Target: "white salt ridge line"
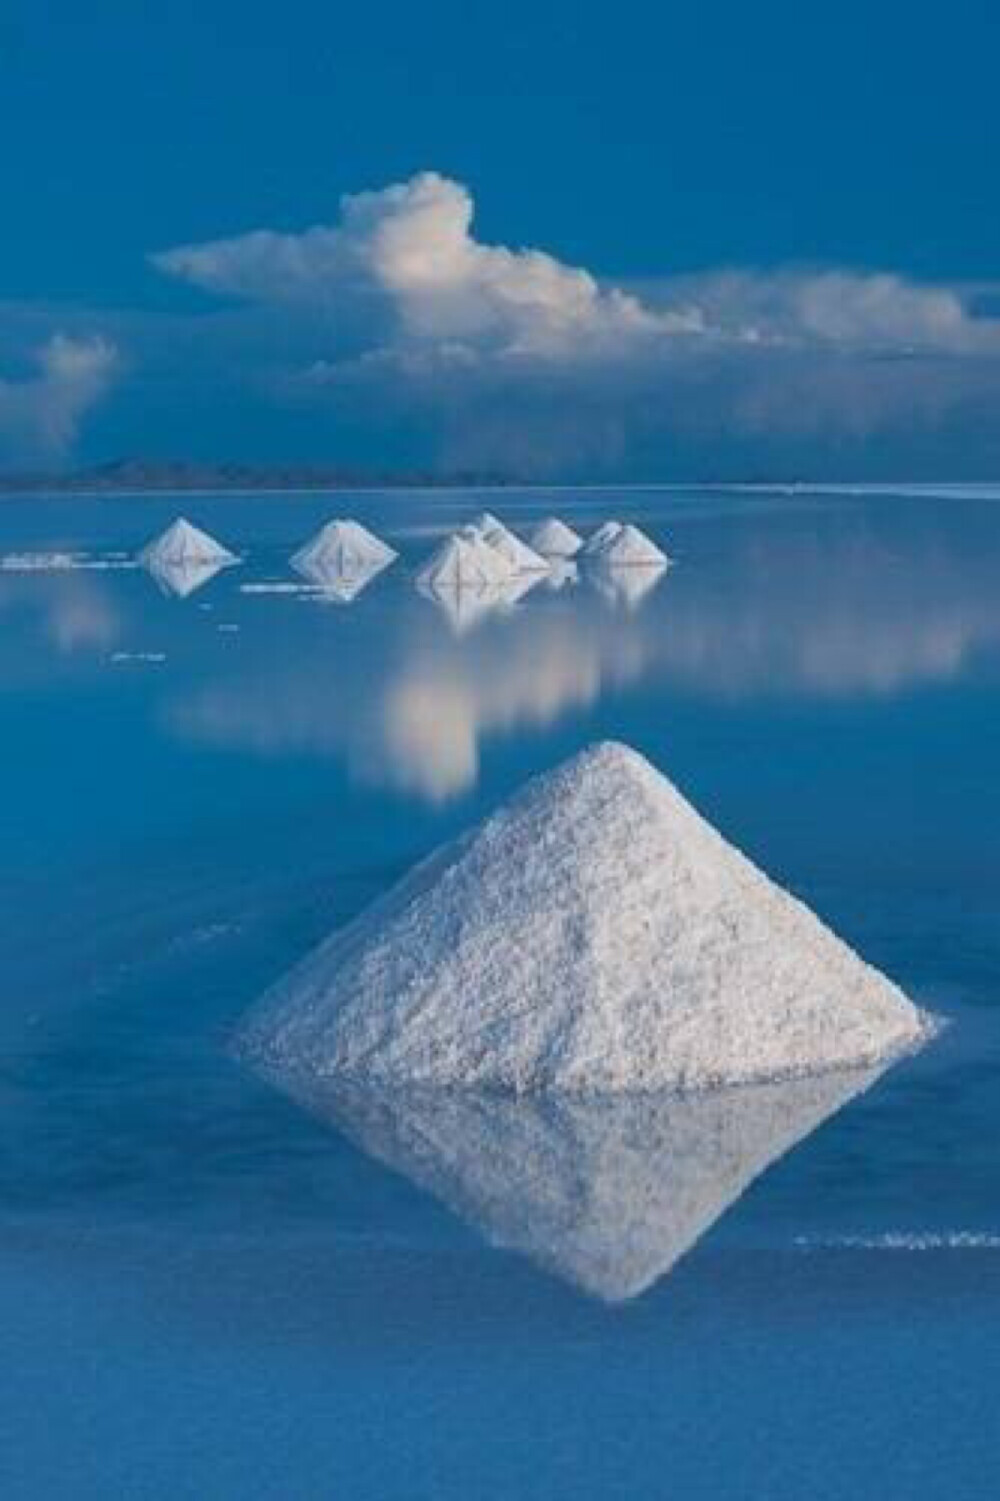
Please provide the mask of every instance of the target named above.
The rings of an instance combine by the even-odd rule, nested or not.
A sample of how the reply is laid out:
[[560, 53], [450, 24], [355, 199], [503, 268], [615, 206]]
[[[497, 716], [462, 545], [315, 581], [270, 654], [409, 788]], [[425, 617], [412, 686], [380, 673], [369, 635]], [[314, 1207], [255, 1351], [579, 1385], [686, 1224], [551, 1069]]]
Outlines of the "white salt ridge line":
[[850, 1236], [826, 1238], [798, 1237], [795, 1246], [805, 1250], [852, 1249], [898, 1252], [922, 1252], [945, 1249], [1000, 1250], [1000, 1234], [993, 1232], [955, 1230], [938, 1232], [912, 1232], [892, 1231], [873, 1236]]
[[112, 654], [109, 659], [113, 663], [164, 663], [167, 659], [167, 654], [162, 652], [135, 652], [119, 651]]

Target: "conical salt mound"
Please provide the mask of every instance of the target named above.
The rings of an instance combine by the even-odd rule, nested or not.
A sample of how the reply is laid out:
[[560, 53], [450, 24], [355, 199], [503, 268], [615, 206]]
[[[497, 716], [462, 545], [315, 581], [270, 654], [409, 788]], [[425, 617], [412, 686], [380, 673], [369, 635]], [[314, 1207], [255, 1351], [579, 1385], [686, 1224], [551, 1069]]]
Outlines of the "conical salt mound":
[[668, 555], [661, 549], [640, 529], [634, 525], [609, 522], [597, 531], [588, 541], [584, 548], [584, 555], [589, 559], [614, 567], [647, 566], [663, 567], [670, 562]]
[[644, 758], [622, 745], [598, 744], [528, 785], [501, 810], [417, 867], [401, 884], [279, 982], [246, 1024], [244, 1049], [280, 1067], [392, 1082], [596, 1092], [660, 1088], [693, 1088], [794, 1076], [876, 1063], [924, 1039], [931, 1024], [891, 982], [861, 961], [799, 902], [776, 887], [718, 834]]
[[138, 561], [148, 567], [181, 567], [192, 564], [211, 564], [221, 567], [239, 562], [238, 558], [208, 534], [183, 518], [178, 518], [159, 536], [148, 544], [138, 555]]
[[529, 544], [534, 551], [546, 559], [569, 559], [575, 557], [583, 545], [583, 540], [573, 529], [557, 518], [548, 518], [533, 528], [529, 535]]
[[517, 573], [544, 573], [548, 567], [547, 561], [523, 541], [495, 516], [485, 511], [473, 522], [468, 530], [478, 535], [501, 555], [511, 570]]
[[292, 557], [292, 564], [301, 575], [320, 585], [336, 585], [342, 580], [360, 578], [368, 579], [394, 561], [397, 553], [357, 521], [350, 520], [333, 520]]
[[417, 585], [436, 589], [445, 588], [471, 587], [477, 589], [492, 589], [510, 580], [511, 571], [504, 559], [478, 534], [456, 534], [447, 537], [416, 573]]

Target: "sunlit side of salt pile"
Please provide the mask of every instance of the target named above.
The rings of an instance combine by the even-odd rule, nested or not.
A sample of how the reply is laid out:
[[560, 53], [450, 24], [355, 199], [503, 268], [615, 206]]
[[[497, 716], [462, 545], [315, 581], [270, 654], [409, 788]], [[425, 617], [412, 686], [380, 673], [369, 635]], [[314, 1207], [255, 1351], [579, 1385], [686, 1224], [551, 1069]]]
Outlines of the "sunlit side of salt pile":
[[279, 982], [247, 1021], [241, 1043], [249, 1055], [321, 1075], [451, 1086], [607, 1092], [663, 1088], [695, 1089], [874, 1064], [922, 1041], [931, 1024], [888, 979], [864, 963], [802, 904], [777, 887], [713, 829], [643, 757], [622, 745], [596, 745], [528, 785], [486, 821], [421, 864], [391, 892]]
[[392, 563], [397, 555], [395, 551], [357, 521], [337, 519], [328, 523], [304, 546], [295, 553], [291, 561], [294, 568], [310, 581], [323, 585], [347, 579], [368, 579]]
[[571, 528], [558, 518], [551, 517], [536, 525], [529, 534], [528, 543], [534, 551], [546, 559], [573, 559], [583, 546], [583, 539]]
[[489, 512], [484, 512], [473, 522], [468, 530], [482, 537], [484, 541], [498, 552], [514, 573], [544, 573], [548, 567], [547, 561], [524, 542], [500, 520]]
[[668, 555], [653, 542], [642, 530], [630, 523], [624, 524], [612, 521], [606, 523], [593, 534], [584, 545], [582, 554], [589, 561], [598, 561], [612, 567], [650, 566], [663, 567], [670, 562]]

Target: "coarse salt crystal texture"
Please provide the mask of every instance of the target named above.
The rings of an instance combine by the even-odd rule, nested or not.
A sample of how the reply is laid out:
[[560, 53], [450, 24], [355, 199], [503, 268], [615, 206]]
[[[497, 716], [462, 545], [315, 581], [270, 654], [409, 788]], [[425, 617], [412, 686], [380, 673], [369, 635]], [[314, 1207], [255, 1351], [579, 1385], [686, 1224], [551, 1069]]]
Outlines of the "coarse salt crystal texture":
[[798, 901], [772, 883], [703, 819], [650, 763], [623, 745], [604, 742], [527, 784], [505, 807], [427, 860], [347, 928], [336, 933], [272, 989], [246, 1022], [239, 1045], [248, 1056], [325, 1075], [450, 1086], [597, 1092], [699, 1088], [797, 1076], [875, 1064], [922, 1042], [933, 1025], [888, 979], [866, 964]]
[[300, 574], [319, 585], [334, 584], [346, 579], [362, 578], [366, 580], [393, 562], [397, 556], [396, 552], [361, 524], [352, 520], [334, 520], [329, 523], [292, 557], [292, 564]]
[[575, 557], [583, 545], [583, 539], [571, 528], [559, 519], [553, 517], [545, 520], [537, 525], [529, 535], [529, 544], [534, 551], [544, 558], [560, 558], [567, 559]]

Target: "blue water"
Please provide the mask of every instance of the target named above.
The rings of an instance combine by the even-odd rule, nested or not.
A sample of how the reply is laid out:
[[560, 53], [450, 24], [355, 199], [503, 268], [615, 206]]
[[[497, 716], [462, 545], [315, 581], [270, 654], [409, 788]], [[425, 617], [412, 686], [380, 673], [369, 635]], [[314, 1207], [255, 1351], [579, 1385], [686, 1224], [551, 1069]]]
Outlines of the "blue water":
[[[993, 1494], [1000, 1456], [1000, 555], [1000, 502], [986, 494], [553, 493], [39, 499], [0, 502], [0, 554], [68, 548], [99, 562], [137, 547], [181, 510], [246, 557], [184, 599], [167, 595], [142, 570], [0, 571], [0, 1060], [0, 1328], [0, 1485], [5, 1498], [539, 1498], [978, 1498]], [[516, 1153], [502, 1162], [505, 1229], [241, 1070], [225, 1050], [230, 1029], [269, 982], [442, 840], [482, 815], [533, 772], [606, 735], [637, 745], [729, 836], [951, 1026], [923, 1055], [890, 1071], [775, 1162], [665, 1271], [631, 1295], [605, 1299], [579, 1283], [561, 1253], [531, 1254], [532, 1207]], [[583, 527], [612, 514], [639, 519], [678, 561], [642, 600], [608, 597], [586, 580], [557, 593], [543, 588], [462, 628], [413, 588], [407, 570], [484, 500], [514, 523], [555, 511]], [[332, 514], [356, 514], [398, 546], [403, 560], [349, 604], [243, 587], [292, 580], [287, 555]], [[586, 1166], [569, 1157], [554, 1189], [588, 1189]]]

